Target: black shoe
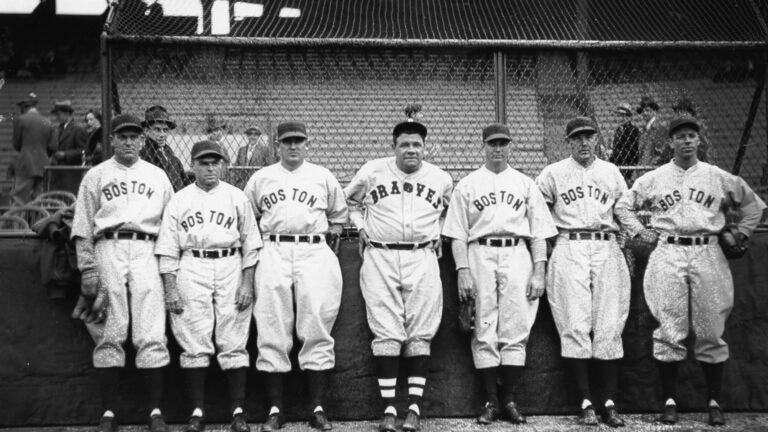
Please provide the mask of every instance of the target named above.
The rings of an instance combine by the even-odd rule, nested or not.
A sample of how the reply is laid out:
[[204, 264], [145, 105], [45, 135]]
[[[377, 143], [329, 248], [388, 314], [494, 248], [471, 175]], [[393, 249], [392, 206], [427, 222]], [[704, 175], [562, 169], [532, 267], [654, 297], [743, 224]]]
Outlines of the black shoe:
[[619, 415], [615, 406], [611, 405], [612, 406], [605, 407], [605, 411], [603, 413], [603, 422], [611, 427], [616, 428], [625, 426], [625, 422]]
[[676, 405], [666, 405], [662, 414], [658, 419], [661, 423], [668, 424], [674, 424], [678, 422], [678, 414], [676, 409]]
[[396, 418], [394, 414], [385, 413], [379, 426], [379, 432], [397, 432], [396, 426]]
[[183, 432], [200, 432], [204, 431], [205, 426], [204, 425], [204, 419], [200, 416], [191, 416], [188, 421], [188, 423]]
[[526, 417], [520, 413], [515, 403], [516, 402], [511, 401], [503, 407], [504, 413], [508, 419], [514, 424], [522, 424], [527, 422]]
[[589, 426], [594, 426], [598, 425], [598, 420], [594, 409], [592, 405], [588, 405], [588, 406], [582, 409], [581, 416], [581, 424]]
[[285, 422], [284, 417], [282, 413], [270, 414], [260, 430], [263, 432], [272, 432], [281, 429]]
[[481, 412], [477, 418], [477, 423], [484, 425], [488, 425], [493, 423], [498, 420], [499, 416], [499, 408], [489, 402], [481, 408]]
[[248, 426], [245, 414], [243, 412], [233, 415], [230, 427], [230, 432], [250, 432], [250, 427]]
[[97, 432], [117, 432], [117, 423], [114, 417], [102, 416], [99, 422]]
[[332, 425], [329, 421], [324, 411], [320, 410], [321, 411], [314, 411], [309, 421], [310, 426], [316, 429], [323, 431], [327, 431], [332, 430]]
[[722, 409], [718, 406], [709, 406], [709, 419], [708, 423], [712, 426], [720, 426], [725, 425], [726, 422], [724, 416]]
[[149, 422], [149, 428], [150, 432], [169, 432], [168, 426], [166, 424], [162, 415], [161, 414], [151, 415]]
[[409, 409], [406, 417], [402, 426], [403, 431], [414, 432], [420, 430], [420, 416], [414, 411]]

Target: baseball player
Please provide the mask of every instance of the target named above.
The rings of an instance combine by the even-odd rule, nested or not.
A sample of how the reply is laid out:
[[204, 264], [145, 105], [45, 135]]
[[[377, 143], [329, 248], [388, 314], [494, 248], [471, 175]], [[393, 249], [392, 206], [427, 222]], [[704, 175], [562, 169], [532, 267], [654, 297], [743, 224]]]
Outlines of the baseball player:
[[[525, 364], [527, 340], [538, 309], [538, 300], [545, 288], [546, 238], [557, 234], [550, 214], [542, 196], [532, 179], [509, 166], [511, 136], [507, 125], [493, 124], [484, 128], [482, 133], [485, 155], [485, 165], [469, 174], [456, 185], [443, 229], [443, 235], [452, 238], [452, 249], [458, 273], [459, 300], [466, 301], [474, 297], [476, 316], [471, 345], [474, 363], [483, 382], [487, 400], [477, 420], [479, 424], [490, 424], [499, 418], [499, 400], [497, 394], [497, 376], [501, 377], [503, 411], [512, 423], [525, 423], [527, 418], [518, 411], [513, 391]], [[525, 245], [531, 243], [531, 250]]]
[[548, 299], [561, 342], [561, 353], [569, 366], [581, 400], [582, 422], [587, 425], [597, 425], [598, 421], [591, 400], [589, 371], [590, 359], [595, 359], [603, 387], [605, 400], [603, 414], [604, 422], [613, 427], [623, 426], [624, 422], [617, 412], [614, 402], [617, 388], [618, 360], [623, 357], [622, 332], [628, 315], [631, 287], [629, 272], [623, 255], [617, 243], [618, 223], [614, 218], [613, 205], [627, 189], [623, 176], [614, 164], [596, 158], [595, 149], [598, 143], [598, 126], [590, 117], [575, 117], [566, 124], [566, 145], [571, 149], [571, 156], [546, 167], [536, 179], [536, 183], [550, 208], [559, 233], [550, 259], [547, 280]]
[[76, 243], [78, 266], [82, 274], [82, 297], [91, 302], [101, 290], [101, 298], [92, 305], [101, 314], [107, 313], [103, 333], [97, 342], [93, 354], [93, 362], [98, 371], [105, 411], [99, 426], [99, 431], [115, 431], [116, 427], [114, 408], [120, 369], [126, 365], [123, 345], [127, 337], [130, 323], [133, 343], [136, 349], [136, 366], [145, 373], [150, 410], [150, 430], [154, 432], [167, 431], [159, 406], [163, 389], [163, 368], [170, 362], [166, 345], [163, 291], [154, 249], [163, 211], [174, 191], [164, 171], [137, 157], [145, 139], [140, 120], [132, 115], [122, 114], [113, 118], [111, 131], [114, 157], [94, 167], [86, 173], [79, 188], [72, 229], [72, 237]]
[[160, 272], [165, 288], [167, 306], [171, 313], [171, 328], [182, 349], [180, 364], [186, 375], [193, 408], [186, 432], [202, 432], [204, 425], [204, 400], [206, 372], [214, 351], [214, 334], [218, 362], [227, 375], [232, 413], [231, 432], [249, 432], [243, 408], [245, 396], [246, 374], [250, 359], [246, 347], [251, 319], [254, 276], [258, 251], [263, 242], [249, 201], [241, 190], [219, 179], [223, 165], [224, 156], [219, 145], [209, 140], [193, 144], [191, 167], [196, 179], [195, 183], [186, 187], [173, 196], [165, 210], [155, 253], [160, 256]]
[[[666, 401], [661, 421], [670, 424], [678, 420], [675, 401], [678, 364], [687, 357], [683, 341], [692, 329], [696, 339], [693, 353], [702, 366], [708, 389], [709, 424], [722, 425], [725, 421], [719, 401], [724, 363], [728, 357], [728, 346], [722, 338], [726, 320], [733, 305], [733, 282], [728, 263], [717, 241], [717, 234], [725, 227], [725, 211], [734, 211], [739, 215], [738, 230], [743, 241], [750, 236], [758, 224], [766, 205], [742, 179], [705, 162], [698, 161], [697, 152], [700, 126], [695, 118], [679, 117], [670, 122], [668, 133], [674, 154], [672, 161], [640, 177], [615, 205], [615, 213], [630, 235], [658, 245], [650, 255], [644, 278], [644, 293], [650, 311], [660, 324], [653, 334], [653, 352], [658, 364], [664, 397]], [[644, 229], [635, 211], [646, 208], [651, 212], [649, 227]]]
[[394, 406], [396, 384], [401, 350], [407, 361], [409, 405], [403, 429], [411, 432], [420, 428], [421, 405], [429, 363], [431, 341], [438, 329], [442, 313], [442, 288], [437, 260], [441, 256], [440, 229], [452, 187], [452, 178], [446, 172], [423, 160], [426, 126], [414, 120], [396, 124], [393, 131], [393, 148], [395, 156], [371, 161], [362, 166], [345, 190], [350, 210], [350, 220], [360, 233], [360, 252], [363, 262], [360, 272], [361, 289], [366, 305], [368, 323], [374, 335], [372, 350], [376, 362], [379, 388], [385, 404], [384, 417], [379, 427], [380, 431], [394, 431], [397, 412]]
[[[280, 429], [285, 421], [283, 410], [283, 393], [286, 374], [291, 370], [290, 353], [295, 329], [302, 346], [298, 356], [299, 364], [307, 379], [309, 397], [313, 411], [309, 425], [321, 430], [332, 429], [323, 408], [322, 403], [328, 372], [335, 365], [334, 340], [330, 333], [339, 311], [342, 289], [342, 277], [338, 259], [334, 252], [338, 250], [338, 237], [349, 216], [342, 189], [335, 177], [327, 169], [305, 161], [308, 146], [306, 126], [298, 121], [279, 124], [277, 131], [279, 144], [280, 162], [257, 171], [249, 180], [245, 188], [258, 218], [265, 243], [256, 272], [257, 293], [254, 314], [257, 330], [258, 357], [256, 363], [257, 369], [266, 373], [267, 394], [270, 405], [269, 415], [261, 430], [266, 432]], [[332, 248], [326, 243], [326, 233], [332, 240]]]

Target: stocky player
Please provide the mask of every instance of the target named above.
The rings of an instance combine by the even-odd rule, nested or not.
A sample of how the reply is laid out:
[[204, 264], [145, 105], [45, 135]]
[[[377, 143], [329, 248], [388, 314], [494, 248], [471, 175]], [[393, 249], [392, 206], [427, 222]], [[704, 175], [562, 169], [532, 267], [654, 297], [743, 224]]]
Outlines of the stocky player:
[[392, 147], [396, 156], [371, 161], [362, 166], [345, 190], [350, 208], [350, 220], [360, 233], [360, 253], [363, 259], [360, 275], [361, 290], [366, 303], [368, 323], [374, 335], [372, 349], [376, 363], [379, 388], [386, 407], [379, 430], [394, 431], [397, 412], [394, 406], [396, 384], [401, 353], [405, 356], [408, 372], [409, 410], [402, 427], [409, 432], [420, 428], [421, 405], [429, 363], [431, 341], [438, 329], [442, 314], [442, 287], [437, 260], [440, 255], [440, 227], [452, 188], [452, 179], [446, 172], [423, 160], [426, 127], [417, 121], [406, 121], [394, 126]]
[[[718, 401], [721, 389], [723, 366], [729, 354], [726, 342], [722, 339], [725, 323], [733, 305], [733, 282], [728, 263], [718, 243], [717, 235], [726, 225], [725, 211], [736, 211], [739, 215], [738, 230], [743, 239], [749, 237], [759, 223], [765, 204], [750, 188], [743, 179], [697, 159], [697, 149], [700, 144], [698, 121], [689, 117], [679, 117], [670, 122], [669, 137], [674, 156], [672, 161], [638, 178], [632, 187], [616, 204], [616, 215], [630, 234], [657, 245], [650, 256], [644, 278], [644, 294], [650, 310], [660, 325], [653, 333], [653, 352], [658, 364], [666, 408], [659, 420], [665, 423], [675, 423], [678, 419], [675, 401], [678, 364], [686, 358], [686, 346], [682, 343], [692, 329], [696, 339], [694, 348], [695, 356], [702, 366], [708, 389], [709, 424], [720, 425], [726, 423]], [[644, 229], [635, 211], [644, 208], [651, 210], [650, 226]]]
[[249, 357], [246, 347], [251, 319], [254, 287], [254, 273], [262, 241], [250, 202], [241, 190], [219, 179], [223, 165], [224, 156], [219, 145], [210, 141], [201, 141], [193, 145], [191, 153], [196, 182], [186, 187], [173, 196], [165, 210], [155, 253], [160, 256], [160, 271], [165, 288], [166, 305], [171, 313], [171, 328], [183, 351], [180, 358], [180, 364], [186, 375], [193, 411], [185, 432], [202, 432], [204, 425], [204, 401], [206, 373], [212, 356], [216, 350], [219, 364], [227, 376], [232, 414], [231, 432], [245, 432], [250, 430], [243, 410]]
[[[283, 394], [286, 374], [292, 369], [289, 354], [292, 347], [294, 327], [302, 346], [298, 356], [299, 364], [307, 379], [309, 397], [313, 411], [310, 424], [321, 431], [333, 428], [323, 409], [322, 403], [329, 370], [335, 366], [334, 340], [330, 333], [339, 311], [342, 289], [342, 277], [337, 257], [338, 237], [349, 216], [341, 186], [328, 169], [305, 161], [307, 150], [307, 134], [305, 124], [297, 122], [285, 122], [277, 127], [280, 162], [257, 171], [246, 184], [245, 191], [255, 209], [265, 241], [256, 273], [257, 292], [254, 313], [257, 329], [258, 357], [256, 363], [257, 369], [266, 373], [267, 396], [271, 407], [268, 418], [261, 430], [266, 432], [281, 428], [284, 422]], [[333, 239], [333, 251], [326, 243], [326, 234]]]
[[586, 117], [576, 117], [567, 123], [565, 141], [571, 151], [570, 157], [545, 167], [535, 181], [550, 208], [559, 233], [550, 260], [547, 275], [548, 298], [561, 342], [561, 352], [576, 383], [582, 411], [582, 422], [587, 425], [597, 425], [598, 421], [592, 403], [589, 372], [590, 359], [595, 359], [605, 398], [603, 420], [612, 427], [624, 426], [624, 422], [618, 414], [614, 402], [617, 390], [618, 360], [623, 357], [622, 332], [628, 315], [631, 288], [629, 272], [623, 255], [617, 243], [618, 223], [614, 218], [614, 204], [628, 188], [617, 166], [594, 157], [598, 140], [598, 128], [593, 119]]
[[[514, 388], [525, 364], [527, 341], [538, 310], [538, 300], [545, 290], [546, 239], [557, 234], [551, 216], [542, 196], [532, 179], [509, 166], [511, 136], [507, 125], [494, 124], [482, 129], [486, 164], [468, 175], [458, 183], [453, 193], [442, 235], [452, 238], [452, 249], [458, 273], [459, 300], [475, 299], [475, 327], [471, 343], [474, 364], [482, 380], [487, 400], [477, 421], [482, 424], [490, 424], [499, 418], [499, 402], [496, 377], [501, 376], [503, 412], [512, 423], [525, 423], [526, 419], [519, 411], [514, 399]], [[526, 245], [528, 241], [531, 245], [531, 252]]]
[[150, 430], [154, 432], [167, 431], [159, 406], [163, 390], [163, 368], [170, 362], [166, 345], [163, 291], [154, 249], [163, 211], [174, 191], [164, 171], [138, 158], [144, 137], [140, 120], [133, 115], [123, 114], [115, 117], [112, 122], [112, 141], [115, 153], [113, 158], [94, 167], [86, 173], [80, 186], [75, 208], [72, 235], [76, 243], [78, 266], [82, 274], [82, 296], [91, 301], [102, 290], [100, 297], [108, 299], [107, 305], [99, 300], [92, 306], [103, 313], [106, 306], [106, 319], [102, 336], [97, 339], [93, 355], [93, 367], [97, 368], [105, 411], [99, 426], [100, 431], [116, 431], [115, 408], [120, 369], [126, 365], [124, 347], [130, 322], [132, 338], [136, 351], [136, 366], [143, 371], [147, 386], [147, 398], [150, 409]]

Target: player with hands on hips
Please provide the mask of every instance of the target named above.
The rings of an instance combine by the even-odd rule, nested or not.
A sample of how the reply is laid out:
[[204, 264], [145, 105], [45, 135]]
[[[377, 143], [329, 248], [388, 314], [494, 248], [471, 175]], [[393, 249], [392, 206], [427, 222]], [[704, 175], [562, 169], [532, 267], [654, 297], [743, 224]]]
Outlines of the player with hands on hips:
[[77, 304], [90, 306], [90, 314], [104, 320], [103, 333], [97, 337], [93, 360], [102, 392], [102, 400], [105, 410], [99, 425], [99, 431], [116, 431], [115, 409], [120, 371], [125, 365], [125, 353], [123, 346], [128, 336], [129, 324], [136, 351], [136, 367], [142, 371], [147, 389], [147, 399], [150, 411], [149, 425], [152, 432], [168, 431], [159, 407], [163, 392], [164, 368], [170, 361], [166, 345], [163, 289], [158, 269], [158, 260], [154, 254], [155, 240], [160, 228], [162, 214], [174, 191], [164, 171], [138, 158], [144, 138], [140, 120], [133, 115], [121, 114], [112, 119], [111, 131], [114, 157], [90, 169], [83, 178], [79, 188], [71, 234], [75, 241], [79, 268], [82, 274], [82, 296]]
[[[733, 211], [739, 216], [738, 232], [747, 239], [758, 225], [766, 205], [741, 178], [698, 159], [697, 152], [700, 142], [698, 121], [691, 117], [677, 117], [671, 121], [668, 130], [669, 144], [675, 154], [671, 161], [638, 178], [628, 192], [624, 194], [615, 207], [616, 214], [624, 228], [633, 236], [642, 236], [658, 244], [650, 255], [643, 282], [645, 298], [651, 313], [660, 324], [653, 334], [653, 354], [659, 369], [665, 405], [660, 421], [669, 425], [678, 421], [675, 397], [678, 366], [686, 358], [687, 350], [684, 341], [692, 330], [695, 336], [694, 355], [702, 366], [707, 387], [709, 421], [710, 425], [722, 425], [726, 421], [719, 403], [724, 365], [729, 356], [728, 345], [722, 338], [726, 321], [733, 306], [733, 281], [728, 263], [718, 242], [718, 235], [726, 225], [726, 212]], [[637, 216], [637, 210], [651, 210], [649, 228], [645, 228]]]
[[323, 408], [323, 395], [327, 386], [329, 370], [335, 366], [334, 339], [330, 334], [340, 307], [342, 288], [342, 276], [337, 256], [326, 242], [326, 234], [330, 240], [337, 239], [348, 219], [348, 211], [341, 186], [329, 170], [305, 160], [308, 148], [306, 125], [299, 122], [284, 122], [277, 127], [280, 162], [257, 171], [248, 181], [244, 191], [251, 201], [265, 241], [256, 273], [257, 292], [254, 313], [257, 330], [258, 357], [256, 363], [257, 369], [266, 373], [267, 395], [270, 409], [267, 420], [261, 430], [267, 432], [280, 429], [285, 421], [283, 395], [287, 373], [292, 369], [289, 354], [292, 348], [294, 329], [302, 345], [298, 356], [299, 366], [304, 372], [312, 411], [310, 425], [317, 429], [329, 431], [332, 427]]
[[438, 329], [442, 314], [442, 285], [439, 272], [440, 229], [452, 187], [452, 179], [448, 173], [423, 160], [427, 127], [416, 121], [404, 121], [393, 128], [393, 146], [394, 156], [371, 161], [362, 166], [345, 190], [350, 209], [350, 220], [360, 233], [360, 244], [363, 260], [360, 275], [361, 290], [366, 304], [368, 324], [374, 336], [371, 346], [376, 364], [379, 388], [385, 407], [379, 430], [394, 432], [397, 413], [395, 406], [395, 392], [401, 352], [407, 364], [409, 407], [402, 429], [408, 431], [420, 429], [421, 406], [429, 367], [431, 342]]
[[565, 133], [565, 143], [570, 149], [570, 157], [547, 166], [536, 179], [536, 183], [550, 209], [559, 233], [549, 262], [547, 274], [547, 293], [553, 316], [561, 341], [561, 353], [575, 382], [581, 404], [581, 422], [586, 425], [597, 425], [598, 421], [592, 402], [590, 386], [590, 360], [594, 359], [603, 389], [604, 403], [602, 413], [603, 420], [610, 426], [619, 427], [625, 425], [614, 404], [617, 390], [618, 362], [623, 356], [622, 332], [628, 315], [631, 289], [630, 277], [626, 262], [617, 242], [619, 226], [614, 217], [614, 205], [627, 189], [624, 178], [616, 166], [594, 156], [599, 136], [597, 124], [590, 117], [576, 117], [567, 122]]
[[[511, 151], [511, 138], [509, 128], [501, 124], [493, 124], [483, 128], [482, 135], [485, 164], [462, 179], [454, 189], [442, 234], [452, 239], [452, 250], [458, 273], [459, 298], [463, 301], [474, 296], [476, 318], [471, 343], [474, 364], [482, 380], [486, 401], [476, 421], [481, 424], [492, 424], [502, 414], [514, 424], [527, 422], [515, 403], [514, 390], [526, 361], [526, 344], [537, 313], [539, 298], [545, 290], [546, 239], [557, 234], [552, 218], [544, 200], [532, 179], [511, 167], [508, 162]], [[498, 395], [497, 380], [500, 375], [502, 392], [501, 405]]]
[[240, 189], [220, 180], [225, 157], [220, 146], [212, 141], [202, 141], [194, 144], [191, 151], [192, 167], [196, 181], [176, 193], [166, 207], [155, 252], [160, 258], [160, 271], [165, 289], [165, 305], [170, 314], [171, 328], [183, 351], [180, 357], [180, 364], [184, 372], [193, 409], [185, 432], [198, 432], [204, 429], [204, 403], [206, 375], [211, 356], [218, 351], [217, 360], [227, 377], [232, 417], [230, 431], [235, 432], [246, 432], [250, 430], [243, 410], [246, 390], [246, 374], [249, 363], [249, 355], [246, 348], [252, 314], [252, 304], [254, 293], [254, 275], [258, 260], [258, 249], [262, 247], [262, 240], [250, 201]]

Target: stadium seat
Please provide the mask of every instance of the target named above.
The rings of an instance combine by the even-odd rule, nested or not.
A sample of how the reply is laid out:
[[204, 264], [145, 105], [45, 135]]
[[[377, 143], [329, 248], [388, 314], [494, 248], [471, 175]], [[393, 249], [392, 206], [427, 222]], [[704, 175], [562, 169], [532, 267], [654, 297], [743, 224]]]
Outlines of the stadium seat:
[[38, 221], [51, 215], [47, 210], [41, 207], [34, 205], [29, 204], [19, 207], [15, 207], [7, 211], [3, 216], [16, 216], [21, 218], [27, 222], [29, 226], [33, 225]]
[[36, 198], [36, 201], [41, 199], [48, 198], [54, 199], [63, 202], [65, 206], [74, 204], [76, 200], [76, 195], [68, 191], [56, 190], [51, 190], [53, 191], [48, 191], [41, 194]]
[[21, 217], [13, 215], [0, 215], [0, 231], [16, 231], [23, 230], [25, 231], [30, 230], [30, 227], [26, 220]]

